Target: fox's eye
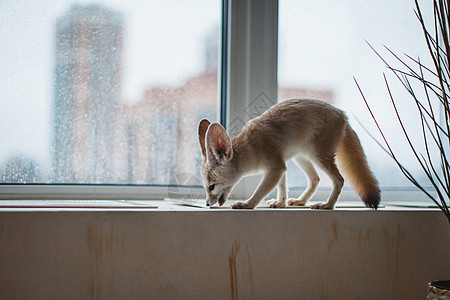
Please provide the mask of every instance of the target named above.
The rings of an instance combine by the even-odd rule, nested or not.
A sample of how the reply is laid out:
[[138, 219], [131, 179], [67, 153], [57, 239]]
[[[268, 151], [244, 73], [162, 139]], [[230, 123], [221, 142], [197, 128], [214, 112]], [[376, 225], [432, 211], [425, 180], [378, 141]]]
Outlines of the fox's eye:
[[210, 191], [214, 190], [215, 186], [215, 184], [213, 184], [208, 187]]

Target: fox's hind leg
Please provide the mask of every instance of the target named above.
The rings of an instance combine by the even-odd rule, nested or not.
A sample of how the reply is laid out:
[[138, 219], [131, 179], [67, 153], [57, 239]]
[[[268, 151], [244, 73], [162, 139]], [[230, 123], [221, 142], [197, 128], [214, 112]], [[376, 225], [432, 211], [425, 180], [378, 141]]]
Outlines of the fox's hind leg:
[[308, 181], [308, 185], [304, 192], [300, 196], [299, 198], [295, 199], [290, 199], [287, 203], [291, 206], [305, 206], [306, 204], [316, 192], [320, 179], [318, 175], [314, 166], [310, 160], [301, 156], [296, 156], [294, 160], [298, 166], [302, 169], [307, 177]]
[[275, 200], [271, 200], [267, 201], [267, 204], [272, 208], [284, 208], [286, 205], [287, 192], [286, 179], [286, 171], [281, 177], [279, 183], [278, 181], [277, 190], [277, 199]]
[[329, 176], [332, 181], [333, 188], [329, 197], [325, 204], [316, 204], [310, 207], [316, 209], [333, 209], [336, 202], [341, 192], [344, 182], [344, 180], [337, 167], [334, 160], [333, 156], [324, 158], [320, 158], [317, 165]]

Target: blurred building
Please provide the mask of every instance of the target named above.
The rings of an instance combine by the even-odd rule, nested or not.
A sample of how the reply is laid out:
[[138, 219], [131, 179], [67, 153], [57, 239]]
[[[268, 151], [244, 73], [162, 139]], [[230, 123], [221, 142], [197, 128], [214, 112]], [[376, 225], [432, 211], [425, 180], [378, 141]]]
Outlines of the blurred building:
[[112, 156], [110, 151], [113, 147], [116, 113], [121, 91], [121, 63], [123, 43], [122, 17], [117, 13], [99, 5], [91, 5], [85, 6], [73, 5], [69, 12], [58, 19], [56, 26], [56, 59], [54, 84], [53, 139], [52, 145], [53, 157], [54, 182], [78, 183], [91, 182], [107, 182], [114, 179], [112, 165]]

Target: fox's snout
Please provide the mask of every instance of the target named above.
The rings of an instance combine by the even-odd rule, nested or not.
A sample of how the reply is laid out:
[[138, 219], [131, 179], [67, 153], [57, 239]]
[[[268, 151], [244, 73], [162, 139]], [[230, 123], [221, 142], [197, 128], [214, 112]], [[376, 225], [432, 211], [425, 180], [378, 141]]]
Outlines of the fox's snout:
[[209, 206], [207, 207], [214, 205], [217, 201], [210, 198], [208, 199], [206, 199], [206, 206]]

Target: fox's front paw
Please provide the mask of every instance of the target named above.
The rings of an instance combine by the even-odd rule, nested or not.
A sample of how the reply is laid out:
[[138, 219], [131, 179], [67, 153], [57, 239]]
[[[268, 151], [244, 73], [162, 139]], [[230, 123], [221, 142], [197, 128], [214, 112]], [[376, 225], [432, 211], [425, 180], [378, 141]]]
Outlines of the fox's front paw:
[[253, 209], [254, 207], [245, 202], [237, 202], [232, 205], [232, 209]]
[[295, 199], [291, 199], [288, 201], [288, 205], [291, 206], [305, 206], [307, 201]]
[[311, 206], [311, 209], [325, 209], [332, 210], [334, 207], [334, 205], [331, 205], [327, 203], [324, 204], [320, 203], [319, 204], [315, 204]]
[[267, 201], [267, 203], [270, 207], [271, 208], [285, 208], [285, 202], [283, 201], [279, 201], [274, 199], [272, 200]]

